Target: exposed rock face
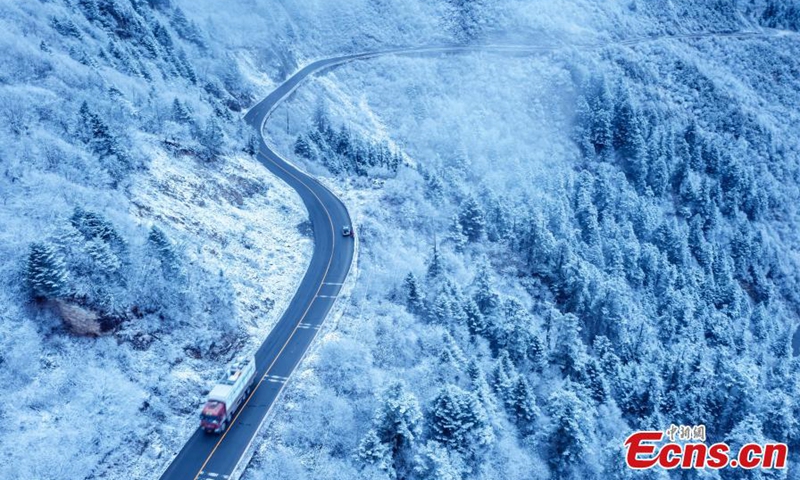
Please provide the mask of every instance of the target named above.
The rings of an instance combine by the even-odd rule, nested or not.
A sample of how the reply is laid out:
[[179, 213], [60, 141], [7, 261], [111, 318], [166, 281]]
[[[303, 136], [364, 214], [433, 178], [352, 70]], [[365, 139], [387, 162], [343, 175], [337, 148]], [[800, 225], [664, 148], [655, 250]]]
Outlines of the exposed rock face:
[[101, 324], [99, 315], [95, 312], [75, 304], [58, 300], [56, 305], [61, 316], [64, 321], [76, 335], [99, 336], [102, 332]]

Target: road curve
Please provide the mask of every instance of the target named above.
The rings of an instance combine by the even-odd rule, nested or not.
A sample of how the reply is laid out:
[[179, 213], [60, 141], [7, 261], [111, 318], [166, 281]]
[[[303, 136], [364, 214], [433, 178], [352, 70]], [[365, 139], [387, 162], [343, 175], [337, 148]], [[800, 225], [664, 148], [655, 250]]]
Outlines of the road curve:
[[[297, 191], [307, 208], [314, 235], [315, 247], [308, 269], [287, 309], [256, 353], [258, 384], [223, 435], [208, 435], [198, 428], [160, 478], [164, 480], [236, 480], [241, 475], [249, 459], [254, 438], [289, 378], [312, 343], [339, 293], [350, 269], [354, 254], [354, 239], [341, 236], [341, 227], [352, 223], [344, 203], [317, 180], [301, 171], [273, 150], [263, 138], [263, 126], [275, 108], [311, 75], [351, 61], [395, 54], [451, 53], [485, 51], [512, 54], [527, 54], [554, 51], [567, 45], [482, 45], [478, 46], [435, 46], [394, 49], [342, 56], [316, 61], [299, 70], [247, 113], [244, 119], [259, 132], [260, 143], [257, 157], [266, 168]], [[764, 32], [725, 32], [671, 36], [679, 38], [692, 39], [721, 36], [732, 37], [762, 36]], [[663, 37], [645, 37], [615, 44], [630, 45], [652, 41]], [[600, 48], [607, 45], [573, 46], [582, 49]]]

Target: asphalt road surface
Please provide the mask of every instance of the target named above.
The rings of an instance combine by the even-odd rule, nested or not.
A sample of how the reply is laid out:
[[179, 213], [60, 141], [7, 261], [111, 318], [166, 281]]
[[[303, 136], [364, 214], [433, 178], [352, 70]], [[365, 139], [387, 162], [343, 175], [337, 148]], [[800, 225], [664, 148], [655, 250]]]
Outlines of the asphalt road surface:
[[[259, 429], [291, 375], [312, 343], [339, 293], [349, 271], [354, 256], [354, 238], [342, 236], [342, 227], [352, 222], [344, 204], [330, 191], [315, 179], [299, 170], [271, 149], [260, 134], [258, 158], [269, 170], [297, 191], [307, 208], [313, 231], [315, 246], [310, 265], [286, 311], [256, 353], [257, 385], [223, 435], [207, 434], [198, 428], [161, 477], [162, 480], [229, 480], [238, 478], [245, 467], [246, 456]], [[476, 51], [490, 51], [509, 54], [527, 54], [557, 50], [561, 45], [485, 45], [481, 46], [437, 46], [379, 51], [324, 59], [307, 65], [289, 78], [265, 99], [253, 107], [244, 119], [262, 134], [262, 127], [274, 109], [311, 75], [346, 62], [391, 54], [434, 54]], [[721, 32], [704, 34], [676, 35], [671, 37], [689, 39], [709, 37], [744, 37], [765, 35], [765, 32]], [[648, 37], [616, 43], [630, 45], [657, 40], [664, 37]], [[598, 48], [604, 45], [577, 46], [584, 49]]]
[[[354, 256], [354, 238], [341, 235], [343, 226], [351, 224], [349, 213], [343, 203], [319, 182], [294, 167], [269, 148], [262, 138], [258, 158], [269, 170], [296, 190], [307, 208], [314, 235], [314, 250], [309, 267], [287, 309], [256, 353], [257, 385], [223, 435], [207, 434], [198, 428], [162, 476], [162, 480], [180, 480], [203, 479], [226, 480], [233, 477], [234, 471], [253, 440], [260, 426], [294, 370], [313, 341], [339, 293], [349, 271]], [[325, 66], [317, 62], [317, 69], [307, 67], [294, 75], [264, 100], [250, 110], [244, 119], [259, 130], [271, 112], [306, 76]]]

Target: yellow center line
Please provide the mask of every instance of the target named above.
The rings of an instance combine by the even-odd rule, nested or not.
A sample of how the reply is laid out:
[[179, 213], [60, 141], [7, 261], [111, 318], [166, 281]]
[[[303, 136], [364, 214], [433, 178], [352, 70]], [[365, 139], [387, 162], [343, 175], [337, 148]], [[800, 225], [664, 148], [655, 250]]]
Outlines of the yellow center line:
[[[309, 312], [324, 284], [333, 260], [335, 248], [335, 228], [330, 213], [321, 199], [308, 184], [285, 168], [278, 163], [269, 158], [259, 151], [259, 155], [269, 161], [299, 182], [309, 190], [319, 202], [328, 217], [332, 235], [332, 248], [330, 257], [321, 281], [314, 296], [288, 338], [242, 406], [239, 409], [230, 424], [220, 438], [200, 468], [193, 480], [197, 480], [234, 424], [249, 402], [270, 372], [276, 362], [280, 357], [282, 353], [297, 331], [300, 325]], [[278, 396], [288, 382], [288, 380], [281, 385]]]

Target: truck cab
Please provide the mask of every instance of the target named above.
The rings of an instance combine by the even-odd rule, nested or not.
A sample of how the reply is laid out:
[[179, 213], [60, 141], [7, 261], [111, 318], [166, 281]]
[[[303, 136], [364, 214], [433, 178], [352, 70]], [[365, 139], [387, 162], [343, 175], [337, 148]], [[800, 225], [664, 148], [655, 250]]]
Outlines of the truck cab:
[[213, 432], [217, 433], [223, 431], [227, 425], [227, 413], [225, 405], [223, 402], [208, 400], [204, 406], [201, 415], [201, 426], [205, 431], [209, 433]]

